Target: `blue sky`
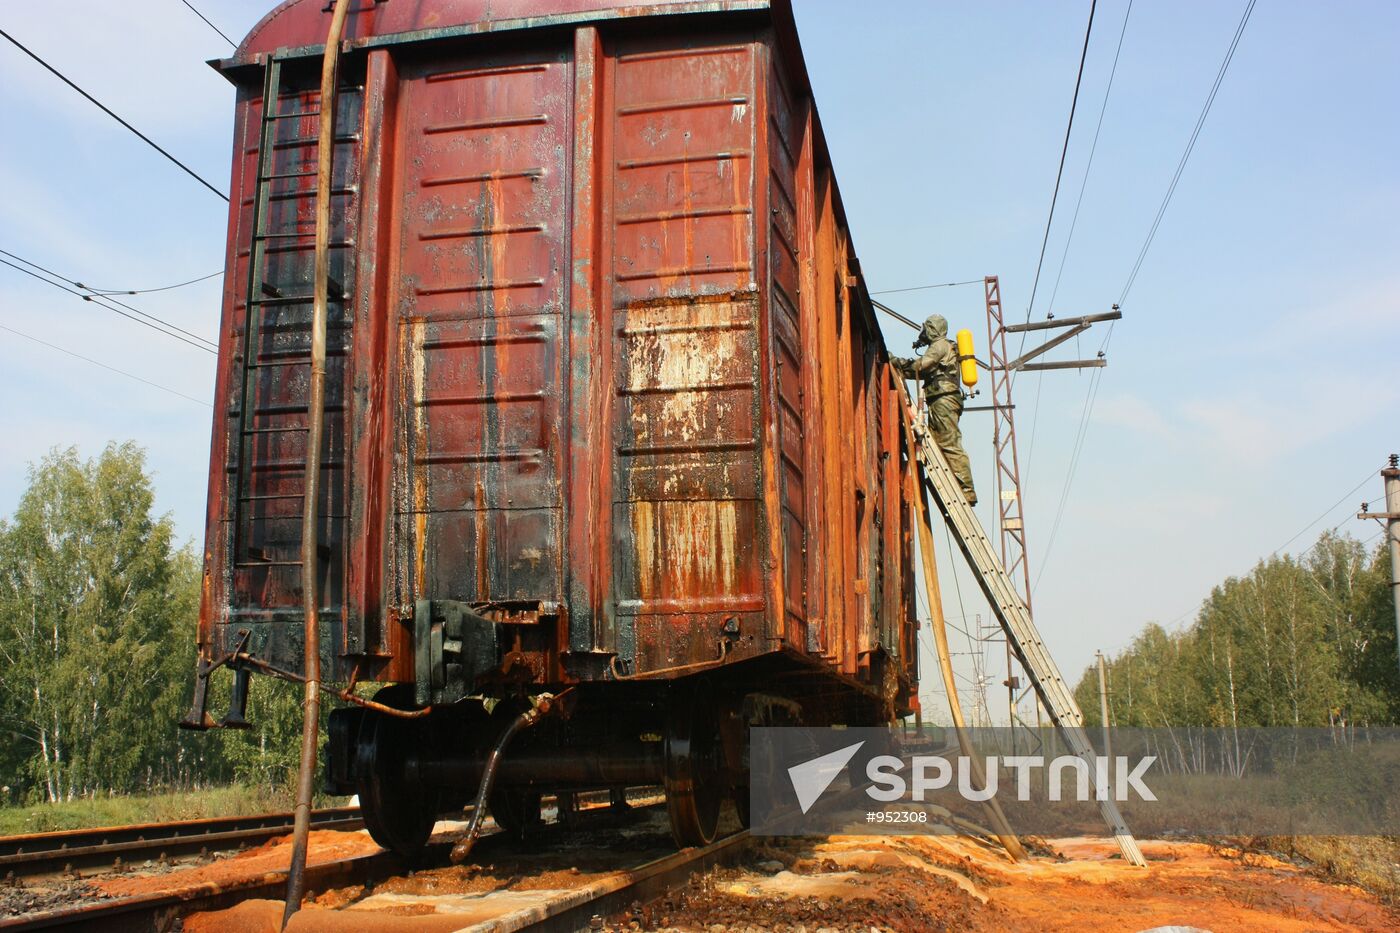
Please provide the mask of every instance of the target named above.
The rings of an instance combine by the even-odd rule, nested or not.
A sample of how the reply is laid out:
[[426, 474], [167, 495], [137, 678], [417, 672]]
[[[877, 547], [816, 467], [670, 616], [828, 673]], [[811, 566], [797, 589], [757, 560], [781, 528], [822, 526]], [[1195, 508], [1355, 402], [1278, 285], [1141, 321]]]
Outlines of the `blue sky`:
[[[1395, 350], [1400, 346], [1400, 120], [1400, 6], [1391, 2], [1259, 2], [1150, 254], [1122, 310], [1059, 529], [1046, 555], [1090, 381], [1084, 373], [1027, 374], [1016, 387], [1033, 574], [1044, 568], [1033, 598], [1041, 630], [1072, 680], [1098, 649], [1119, 650], [1146, 621], [1183, 622], [1213, 584], [1273, 551], [1400, 448]], [[1089, 3], [866, 3], [858, 17], [836, 0], [797, 0], [801, 37], [864, 271], [874, 291], [999, 275], [1008, 316], [1026, 313], [1082, 41]], [[145, 288], [194, 278], [221, 268], [227, 207], [7, 44], [0, 44], [0, 110], [9, 129], [0, 148], [0, 247], [98, 286]], [[1136, 0], [1054, 311], [1059, 316], [1105, 311], [1119, 296], [1245, 4]], [[177, 0], [134, 0], [121, 4], [53, 0], [4, 8], [1, 25], [223, 189], [228, 180], [232, 89], [203, 63], [230, 48]], [[211, 411], [0, 330], [0, 511], [14, 507], [29, 464], [55, 445], [76, 444], [89, 455], [110, 439], [135, 439], [149, 450], [160, 502], [184, 535], [201, 540]], [[0, 323], [200, 399], [212, 396], [212, 358], [0, 266]], [[1101, 0], [1035, 316], [1049, 303], [1127, 2]], [[220, 301], [219, 281], [128, 299], [133, 305], [212, 338]], [[981, 289], [967, 286], [882, 296], [912, 318], [937, 310], [986, 341]], [[261, 0], [203, 0], [195, 5], [237, 39], [271, 6]], [[991, 500], [990, 415], [969, 413], [963, 422], [984, 502]], [[940, 554], [949, 616], [986, 614], [969, 575], [960, 570], [961, 609], [948, 554]], [[1296, 551], [1381, 491], [1375, 478], [1290, 547]], [[898, 353], [913, 335], [891, 323], [886, 337]], [[1085, 356], [1099, 349], [1102, 324], [1082, 339]], [[1342, 524], [1367, 538], [1372, 527]]]

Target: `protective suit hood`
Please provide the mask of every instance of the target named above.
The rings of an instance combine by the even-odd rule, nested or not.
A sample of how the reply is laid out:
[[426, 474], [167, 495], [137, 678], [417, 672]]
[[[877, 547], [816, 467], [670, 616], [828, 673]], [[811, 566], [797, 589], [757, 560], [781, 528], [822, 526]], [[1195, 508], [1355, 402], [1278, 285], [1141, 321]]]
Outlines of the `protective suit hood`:
[[926, 341], [931, 343], [935, 340], [946, 338], [948, 330], [948, 321], [941, 315], [935, 314], [928, 317], [923, 326], [922, 332]]

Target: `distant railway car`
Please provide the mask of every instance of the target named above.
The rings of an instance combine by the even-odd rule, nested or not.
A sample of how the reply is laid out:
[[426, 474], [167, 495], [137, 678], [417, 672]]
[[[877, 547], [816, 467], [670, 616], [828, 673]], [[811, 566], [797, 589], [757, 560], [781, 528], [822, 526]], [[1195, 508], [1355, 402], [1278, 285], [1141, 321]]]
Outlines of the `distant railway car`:
[[[916, 627], [904, 411], [853, 250], [786, 0], [351, 0], [336, 98], [325, 439], [318, 510], [321, 670], [326, 683], [382, 683], [378, 709], [352, 705], [333, 714], [323, 765], [331, 791], [359, 794], [376, 840], [404, 852], [422, 845], [437, 815], [472, 798], [504, 726], [542, 695], [561, 696], [554, 711], [505, 747], [490, 804], [500, 824], [519, 828], [538, 818], [540, 794], [653, 783], [665, 785], [674, 834], [683, 845], [711, 840], [724, 796], [747, 814], [746, 726], [766, 723], [881, 724], [916, 708]], [[233, 720], [240, 720], [248, 671], [297, 678], [304, 668], [301, 575], [319, 74], [331, 3], [291, 0], [267, 15], [219, 69], [237, 88], [235, 143], [199, 637], [202, 664], [190, 726], [211, 726], [202, 689], [219, 662], [239, 672]]]

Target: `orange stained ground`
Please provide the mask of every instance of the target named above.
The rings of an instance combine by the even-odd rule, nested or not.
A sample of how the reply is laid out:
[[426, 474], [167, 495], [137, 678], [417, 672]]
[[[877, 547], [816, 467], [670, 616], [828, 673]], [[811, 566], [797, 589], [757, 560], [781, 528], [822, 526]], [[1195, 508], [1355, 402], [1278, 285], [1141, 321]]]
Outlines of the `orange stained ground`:
[[[648, 908], [641, 928], [708, 931], [717, 923], [727, 929], [791, 929], [817, 904], [833, 919], [838, 916], [884, 930], [1059, 931], [1141, 931], [1175, 924], [1220, 933], [1319, 933], [1400, 930], [1398, 917], [1361, 889], [1326, 883], [1276, 859], [1193, 843], [1143, 841], [1150, 867], [1138, 870], [1122, 863], [1111, 840], [1057, 839], [1049, 846], [1067, 860], [1041, 857], [1020, 865], [1011, 864], [994, 848], [961, 836], [843, 836], [822, 841], [774, 840], [736, 870], [724, 870], [692, 889], [673, 906]], [[476, 886], [463, 884], [441, 911], [409, 879], [407, 888], [391, 880], [375, 889], [378, 910], [363, 902], [353, 911], [336, 909], [361, 898], [363, 891], [328, 892], [310, 901], [288, 929], [309, 933], [345, 931], [448, 933], [499, 915], [504, 904], [487, 902], [536, 885], [481, 891], [480, 911], [466, 908], [461, 895]], [[281, 901], [249, 901], [229, 910], [192, 916], [184, 924], [189, 933], [260, 933], [278, 930]], [[284, 869], [287, 849], [284, 840], [209, 867], [144, 880], [155, 888], [209, 880], [208, 869], [218, 868], [220, 880]], [[372, 851], [374, 846], [361, 834], [314, 833], [312, 861]], [[744, 867], [763, 859], [783, 862], [784, 870], [775, 874]], [[139, 878], [102, 882], [111, 893], [129, 893]], [[558, 878], [543, 887], [571, 888], [566, 878]], [[893, 907], [896, 892], [904, 904]]]
[[[259, 879], [270, 874], [285, 874], [289, 861], [290, 839], [290, 835], [274, 839], [229, 858], [196, 867], [147, 876], [122, 876], [92, 879], [91, 884], [113, 898], [161, 892], [203, 888], [212, 885], [221, 887], [237, 881]], [[312, 866], [351, 857], [372, 854], [381, 850], [367, 834], [357, 832], [311, 831], [308, 845], [308, 865]]]
[[[1123, 863], [1112, 840], [1068, 839], [1050, 841], [1050, 848], [1068, 860], [1039, 858], [1013, 865], [997, 850], [964, 837], [942, 836], [894, 837], [846, 836], [808, 845], [798, 858], [790, 862], [781, 848], [768, 853], [789, 864], [788, 870], [769, 876], [751, 874], [717, 883], [706, 895], [726, 902], [712, 916], [739, 897], [763, 906], [777, 893], [789, 902], [813, 895], [829, 905], [885, 891], [914, 891], [932, 930], [1136, 933], [1162, 926], [1194, 927], [1214, 933], [1308, 933], [1400, 930], [1400, 917], [1358, 888], [1325, 883], [1278, 859], [1191, 843], [1143, 841], [1149, 867], [1139, 870]], [[905, 913], [893, 912], [888, 918], [870, 917], [874, 926], [887, 918], [889, 930], [920, 929]], [[707, 912], [704, 896], [685, 906], [700, 916]], [[780, 924], [777, 913], [763, 910], [763, 919]]]

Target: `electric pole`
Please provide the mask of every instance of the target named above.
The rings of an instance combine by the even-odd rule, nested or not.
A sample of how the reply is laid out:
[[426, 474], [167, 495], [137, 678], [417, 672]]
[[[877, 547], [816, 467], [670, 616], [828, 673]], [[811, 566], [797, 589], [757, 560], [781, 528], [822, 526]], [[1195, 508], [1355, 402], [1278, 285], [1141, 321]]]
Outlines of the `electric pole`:
[[1102, 651], [1096, 651], [1099, 686], [1103, 751], [1104, 757], [1112, 761], [1112, 756], [1110, 734], [1109, 711], [1106, 666], [1105, 659]]
[[1397, 657], [1397, 664], [1400, 665], [1400, 456], [1391, 453], [1387, 467], [1381, 470], [1385, 494], [1385, 511], [1378, 513], [1369, 512], [1367, 504], [1363, 503], [1362, 509], [1357, 518], [1383, 520], [1385, 523], [1390, 555], [1392, 598], [1395, 614]]
[[[1086, 332], [1095, 323], [1121, 319], [1122, 315], [1116, 304], [1108, 313], [1007, 325], [1004, 319], [998, 276], [986, 276], [983, 281], [988, 333], [988, 364], [991, 386], [991, 405], [968, 407], [965, 411], [989, 410], [993, 412], [993, 441], [996, 502], [1002, 565], [1019, 589], [1028, 614], [1034, 618], [1024, 516], [1023, 493], [1016, 436], [1012, 388], [1016, 372], [1101, 368], [1107, 365], [1106, 358], [1033, 362], [1051, 350]], [[1021, 680], [1014, 674], [1013, 655], [1009, 641], [1007, 645], [1007, 678], [1003, 683], [1009, 689], [1009, 725], [1014, 753], [1017, 719], [1015, 693]], [[1007, 335], [1033, 333], [1053, 337], [1014, 358], [1009, 354]], [[1037, 720], [1041, 700], [1037, 693]]]

